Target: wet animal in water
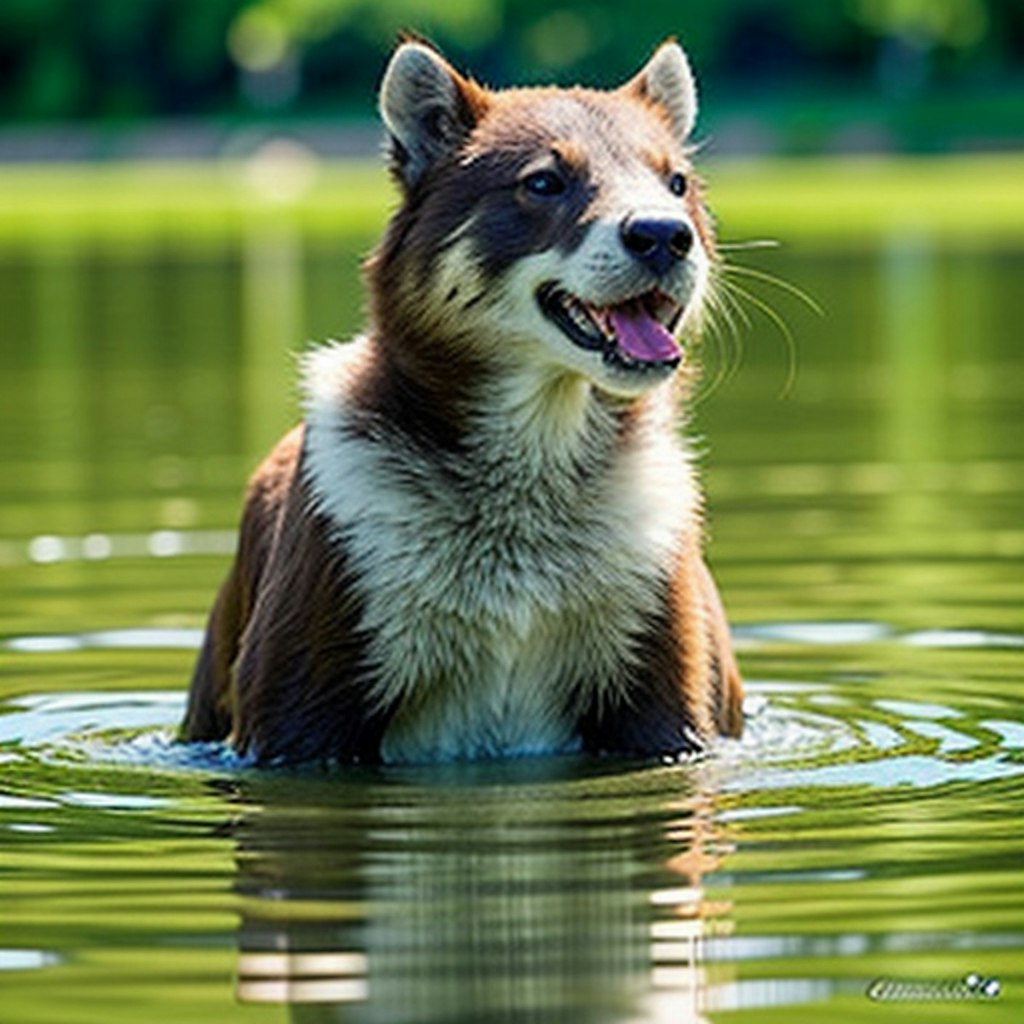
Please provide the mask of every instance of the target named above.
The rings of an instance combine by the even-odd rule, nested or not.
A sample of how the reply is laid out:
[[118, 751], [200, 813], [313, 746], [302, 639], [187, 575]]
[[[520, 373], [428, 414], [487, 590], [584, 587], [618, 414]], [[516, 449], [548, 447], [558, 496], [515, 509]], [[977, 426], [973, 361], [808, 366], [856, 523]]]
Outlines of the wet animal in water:
[[421, 762], [581, 751], [636, 756], [698, 751], [715, 735], [740, 733], [742, 688], [719, 595], [703, 557], [702, 499], [685, 430], [685, 410], [696, 374], [694, 345], [716, 252], [712, 227], [687, 147], [697, 108], [694, 80], [682, 48], [664, 43], [634, 77], [615, 90], [546, 87], [491, 90], [460, 74], [431, 46], [412, 39], [397, 46], [384, 77], [379, 100], [401, 202], [366, 268], [370, 320], [361, 338], [315, 349], [303, 359], [305, 418], [270, 454], [249, 483], [236, 559], [214, 605], [192, 682], [182, 737], [193, 740], [225, 739], [260, 763], [384, 761]]

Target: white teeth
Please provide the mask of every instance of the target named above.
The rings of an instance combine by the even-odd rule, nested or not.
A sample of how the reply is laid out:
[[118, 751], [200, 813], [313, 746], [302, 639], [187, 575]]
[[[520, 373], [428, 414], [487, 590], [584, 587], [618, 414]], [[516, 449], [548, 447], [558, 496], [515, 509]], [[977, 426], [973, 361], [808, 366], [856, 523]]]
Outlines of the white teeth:
[[585, 333], [592, 334], [596, 331], [600, 333], [607, 333], [589, 309], [583, 303], [572, 296], [566, 295], [565, 310], [579, 329]]
[[548, 316], [555, 320], [576, 344], [585, 350], [601, 353], [608, 364], [627, 369], [646, 368], [650, 365], [630, 356], [620, 348], [612, 320], [612, 308], [624, 308], [635, 315], [645, 314], [657, 320], [667, 329], [673, 330], [683, 310], [668, 296], [656, 291], [622, 301], [615, 306], [595, 307], [551, 283], [538, 290], [538, 299]]
[[608, 308], [589, 308], [589, 312], [592, 320], [596, 323], [604, 334], [609, 337], [615, 336], [610, 321], [610, 313]]

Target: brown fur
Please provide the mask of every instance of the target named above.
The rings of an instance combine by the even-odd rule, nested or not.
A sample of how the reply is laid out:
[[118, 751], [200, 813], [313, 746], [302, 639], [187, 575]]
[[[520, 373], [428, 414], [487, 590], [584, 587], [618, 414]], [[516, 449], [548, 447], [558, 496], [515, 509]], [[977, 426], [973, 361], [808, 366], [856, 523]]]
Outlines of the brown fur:
[[[437, 110], [412, 149], [395, 140], [391, 166], [406, 195], [368, 267], [371, 331], [342, 382], [350, 434], [373, 446], [388, 438], [394, 448], [452, 469], [453, 494], [472, 467], [470, 439], [490, 386], [502, 373], [500, 357], [480, 349], [473, 330], [461, 328], [511, 266], [533, 253], [574, 250], [601, 209], [601, 183], [611, 168], [636, 164], [665, 177], [680, 170], [686, 174], [685, 207], [707, 254], [714, 256], [714, 237], [700, 181], [694, 174], [667, 111], [636, 81], [612, 94], [583, 90], [529, 89], [492, 93], [452, 72], [457, 98]], [[193, 680], [182, 733], [189, 740], [226, 739], [261, 761], [372, 760], [379, 756], [383, 737], [398, 708], [381, 699], [363, 620], [368, 584], [354, 564], [344, 526], [330, 519], [311, 490], [305, 424], [288, 434], [261, 465], [249, 484], [236, 559], [214, 605]], [[574, 693], [564, 694], [565, 707], [574, 709], [583, 750], [641, 755], [699, 749], [713, 733], [736, 736], [742, 730], [742, 689], [721, 601], [700, 549], [701, 523], [694, 520], [680, 532], [679, 548], [660, 585], [659, 608], [636, 637], [621, 678], [612, 686], [596, 687], [580, 706]], [[515, 191], [515, 181], [538, 151], [568, 170], [575, 189], [556, 213]], [[472, 216], [475, 272], [426, 302], [435, 267]], [[617, 423], [613, 450], [625, 450], [652, 420], [654, 394], [627, 401], [599, 396]], [[604, 468], [610, 455], [594, 450], [590, 460], [559, 469], [580, 478]], [[684, 370], [676, 377], [681, 394], [690, 375]], [[432, 699], [422, 687], [408, 703]], [[607, 145], [586, 147], [595, 132]]]
[[195, 674], [183, 729], [187, 739], [206, 740], [228, 738], [241, 751], [258, 751], [261, 760], [272, 761], [284, 756], [293, 761], [373, 758], [385, 720], [381, 709], [369, 707], [359, 684], [364, 645], [359, 633], [359, 601], [346, 570], [343, 546], [330, 540], [324, 518], [311, 512], [307, 490], [299, 473], [303, 427], [290, 431], [258, 469], [250, 482], [237, 558], [215, 604]]

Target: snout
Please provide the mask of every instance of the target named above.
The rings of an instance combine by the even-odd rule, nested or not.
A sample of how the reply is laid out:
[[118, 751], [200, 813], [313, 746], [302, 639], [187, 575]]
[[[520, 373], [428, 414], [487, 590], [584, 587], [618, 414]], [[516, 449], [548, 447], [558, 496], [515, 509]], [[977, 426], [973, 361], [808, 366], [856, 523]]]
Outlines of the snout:
[[673, 270], [677, 264], [686, 258], [695, 243], [693, 229], [686, 220], [672, 217], [630, 216], [622, 221], [620, 228], [621, 241], [628, 253], [648, 270], [659, 277], [663, 277]]

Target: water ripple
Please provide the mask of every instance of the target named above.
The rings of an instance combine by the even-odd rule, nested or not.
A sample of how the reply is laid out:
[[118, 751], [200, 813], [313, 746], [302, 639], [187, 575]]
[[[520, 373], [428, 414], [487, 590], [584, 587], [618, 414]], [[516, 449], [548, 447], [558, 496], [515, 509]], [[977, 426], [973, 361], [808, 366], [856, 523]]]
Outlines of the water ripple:
[[81, 561], [100, 561], [123, 558], [164, 558], [191, 555], [229, 555], [234, 553], [238, 535], [232, 530], [159, 529], [154, 531], [134, 533], [92, 533], [80, 536], [41, 534], [22, 542], [7, 540], [0, 542], [0, 568], [28, 564], [44, 565]]
[[148, 627], [97, 631], [72, 634], [43, 634], [12, 637], [5, 641], [3, 646], [10, 651], [28, 654], [55, 653], [88, 649], [143, 650], [176, 649], [197, 650], [202, 643], [203, 629]]
[[[820, 682], [785, 679], [760, 679], [748, 683], [747, 726], [743, 741], [723, 743], [714, 762], [724, 790], [753, 792], [788, 791], [804, 787], [933, 788], [952, 783], [1014, 777], [1024, 772], [1024, 722], [1016, 720], [1010, 709], [994, 714], [991, 702], [978, 706], [898, 698], [886, 681], [853, 674]], [[246, 766], [220, 744], [183, 746], [172, 739], [183, 712], [185, 695], [183, 690], [84, 691], [23, 695], [0, 705], [0, 743], [41, 751], [46, 755], [182, 769], [233, 771]], [[1024, 637], [975, 631], [901, 632], [874, 622], [789, 623], [751, 625], [737, 631], [745, 647], [774, 643], [849, 646], [885, 643], [907, 647], [1006, 648], [1024, 644]], [[5, 649], [23, 655], [89, 650], [197, 649], [203, 636], [199, 629], [145, 627], [66, 634], [15, 636], [3, 642]], [[768, 814], [774, 811], [747, 808], [750, 813]]]

